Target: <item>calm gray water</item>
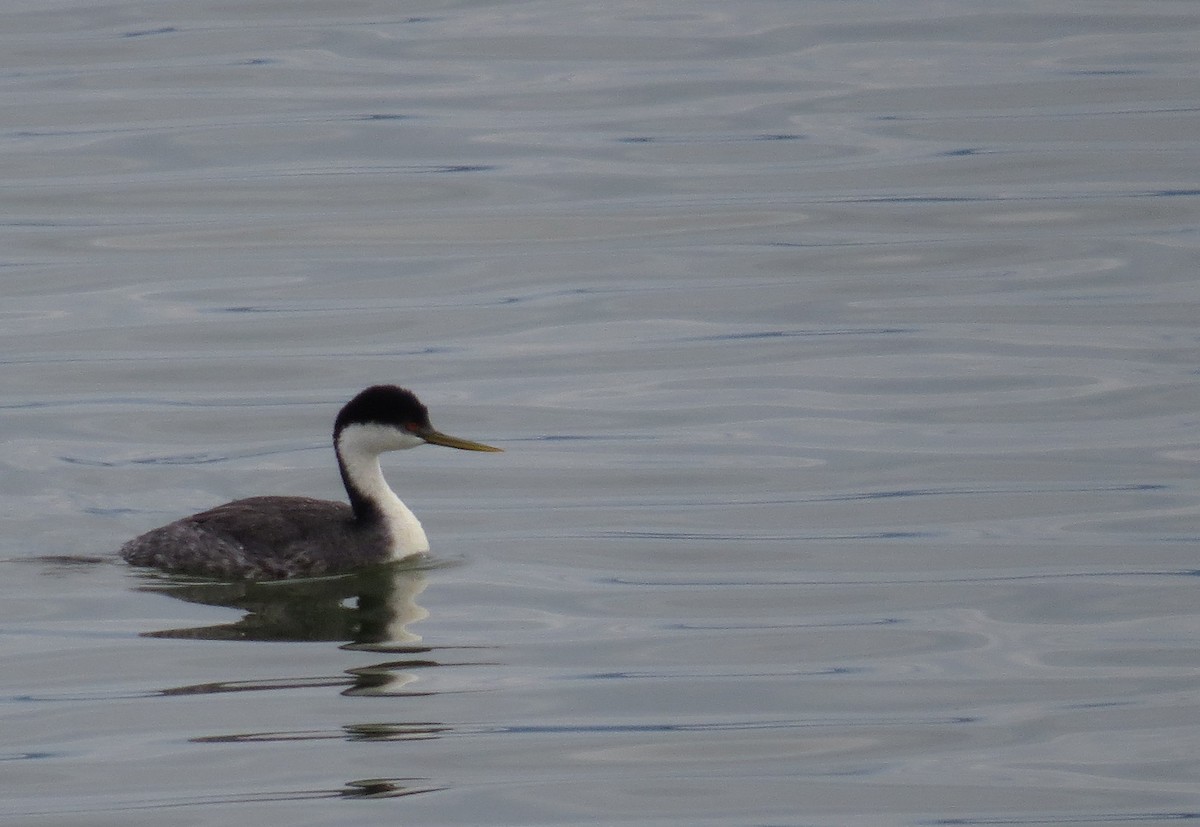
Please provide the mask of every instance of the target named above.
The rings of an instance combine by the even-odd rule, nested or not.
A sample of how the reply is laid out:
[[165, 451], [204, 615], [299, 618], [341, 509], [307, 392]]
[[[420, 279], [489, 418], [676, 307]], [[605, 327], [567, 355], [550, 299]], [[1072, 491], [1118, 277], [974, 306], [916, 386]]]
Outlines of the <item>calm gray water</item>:
[[[0, 9], [0, 464], [0, 822], [24, 825], [740, 825], [1163, 824], [1200, 819], [1200, 173], [1200, 6], [1191, 2], [447, 2], [12, 2]], [[327, 434], [340, 403], [376, 381], [415, 388], [442, 429], [505, 447], [495, 456], [426, 448], [387, 458], [388, 478], [425, 522], [435, 552], [418, 566], [285, 586], [190, 584], [128, 569], [114, 550], [137, 532], [228, 499], [268, 492], [341, 497]]]

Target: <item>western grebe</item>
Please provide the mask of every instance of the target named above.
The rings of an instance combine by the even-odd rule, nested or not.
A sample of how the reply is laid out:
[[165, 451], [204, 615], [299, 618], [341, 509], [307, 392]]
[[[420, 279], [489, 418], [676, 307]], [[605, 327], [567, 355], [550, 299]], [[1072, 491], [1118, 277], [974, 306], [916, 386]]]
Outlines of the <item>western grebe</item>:
[[130, 564], [160, 568], [167, 571], [229, 579], [260, 580], [335, 574], [428, 551], [428, 540], [418, 519], [387, 485], [379, 463], [380, 453], [431, 444], [473, 451], [498, 452], [502, 449], [442, 434], [431, 426], [427, 409], [411, 391], [389, 384], [366, 388], [343, 407], [335, 420], [333, 444], [349, 504], [303, 497], [265, 496], [234, 501], [157, 528], [125, 543], [119, 554]]

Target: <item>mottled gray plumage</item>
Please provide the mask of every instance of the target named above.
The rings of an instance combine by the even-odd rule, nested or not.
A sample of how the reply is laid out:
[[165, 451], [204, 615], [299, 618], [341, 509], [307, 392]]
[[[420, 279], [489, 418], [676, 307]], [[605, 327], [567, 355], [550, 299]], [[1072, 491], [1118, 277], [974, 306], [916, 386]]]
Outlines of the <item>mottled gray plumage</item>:
[[263, 496], [234, 501], [182, 519], [146, 533], [126, 543], [119, 553], [129, 564], [159, 568], [166, 571], [228, 579], [264, 580], [339, 574], [389, 559], [390, 539], [381, 520], [358, 521], [349, 505], [340, 502], [298, 497]]

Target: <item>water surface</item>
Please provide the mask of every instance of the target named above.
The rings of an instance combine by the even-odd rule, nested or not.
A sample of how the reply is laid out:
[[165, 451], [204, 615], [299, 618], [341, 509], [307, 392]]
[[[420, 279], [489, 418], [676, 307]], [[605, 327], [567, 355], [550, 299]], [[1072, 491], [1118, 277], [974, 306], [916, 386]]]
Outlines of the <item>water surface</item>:
[[[1197, 10], [1188, 3], [648, 3], [222, 4], [9, 4], [0, 27], [0, 231], [4, 537], [0, 541], [0, 820], [20, 825], [261, 824], [1167, 824], [1197, 813], [1200, 532], [1197, 255]], [[498, 456], [423, 449], [387, 458], [388, 477], [422, 519], [435, 547], [428, 561], [342, 580], [256, 586], [185, 583], [125, 568], [114, 549], [137, 532], [228, 499], [264, 493], [341, 496], [327, 436], [339, 404], [376, 381], [412, 386], [444, 430], [505, 447]]]

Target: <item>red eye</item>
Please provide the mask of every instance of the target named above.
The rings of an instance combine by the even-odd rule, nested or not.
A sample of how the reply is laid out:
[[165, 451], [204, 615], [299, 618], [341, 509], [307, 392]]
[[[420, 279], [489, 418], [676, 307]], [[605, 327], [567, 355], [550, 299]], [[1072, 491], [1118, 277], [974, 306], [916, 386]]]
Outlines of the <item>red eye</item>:
[[421, 426], [417, 423], [413, 422], [409, 422], [404, 424], [404, 429], [411, 433], [416, 434], [421, 430]]

